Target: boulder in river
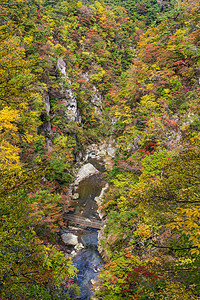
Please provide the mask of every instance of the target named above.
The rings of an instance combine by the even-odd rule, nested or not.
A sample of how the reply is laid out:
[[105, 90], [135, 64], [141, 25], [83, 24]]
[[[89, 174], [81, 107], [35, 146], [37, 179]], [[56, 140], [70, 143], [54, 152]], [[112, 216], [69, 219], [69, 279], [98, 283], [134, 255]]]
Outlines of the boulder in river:
[[74, 258], [76, 255], [77, 254], [75, 250], [74, 249], [71, 253], [71, 257]]
[[79, 243], [73, 248], [78, 251], [84, 249], [84, 245], [81, 243]]
[[85, 234], [81, 236], [81, 240], [83, 244], [83, 245], [88, 246], [97, 246], [98, 240], [98, 238], [96, 232], [91, 232], [93, 231], [89, 232], [83, 233]]
[[63, 242], [67, 245], [72, 246], [76, 246], [78, 243], [78, 237], [75, 235], [71, 233], [65, 233], [61, 235], [61, 238]]
[[88, 163], [84, 165], [79, 169], [76, 179], [75, 184], [77, 185], [83, 180], [95, 174], [98, 174], [99, 172], [92, 164]]
[[77, 200], [79, 198], [79, 194], [78, 193], [74, 193], [74, 195], [72, 197], [73, 200]]

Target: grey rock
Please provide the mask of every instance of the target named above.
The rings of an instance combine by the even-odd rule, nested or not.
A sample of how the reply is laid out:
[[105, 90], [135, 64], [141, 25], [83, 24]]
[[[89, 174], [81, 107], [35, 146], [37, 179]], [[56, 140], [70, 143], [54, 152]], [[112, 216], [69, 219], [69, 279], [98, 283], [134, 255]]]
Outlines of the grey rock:
[[72, 197], [73, 200], [77, 200], [79, 198], [79, 194], [77, 193], [75, 193]]
[[[66, 106], [66, 108], [65, 113], [68, 120], [69, 121], [79, 121], [80, 119], [79, 112], [78, 112], [76, 95], [72, 89], [71, 88], [65, 89], [61, 83], [61, 88], [60, 92], [62, 95], [64, 99], [62, 100], [64, 105]], [[71, 81], [70, 81], [68, 76], [66, 72], [66, 64], [62, 58], [58, 58], [57, 65], [57, 69], [59, 70], [61, 74], [61, 78], [65, 79], [68, 83], [70, 87], [71, 84]]]
[[79, 243], [73, 248], [78, 251], [82, 249], [84, 249], [84, 245], [81, 243]]
[[[105, 192], [108, 188], [109, 186], [107, 182], [106, 184], [102, 189], [100, 194], [99, 197], [95, 197], [94, 199], [99, 207], [100, 206], [102, 205], [103, 197], [105, 193]], [[106, 215], [105, 211], [103, 210], [98, 209], [98, 212], [100, 219], [103, 219]]]
[[102, 106], [102, 97], [98, 90], [94, 85], [93, 87], [93, 91], [94, 93], [91, 98], [91, 102], [94, 106], [96, 114], [101, 116]]
[[95, 280], [91, 279], [91, 284], [94, 285], [95, 284]]
[[137, 138], [134, 138], [134, 144], [133, 148], [135, 148], [133, 150], [135, 151], [139, 149], [139, 137], [135, 137]]
[[98, 204], [102, 203], [100, 201], [100, 197], [95, 197], [94, 199], [97, 203]]
[[63, 59], [60, 57], [59, 59], [58, 57], [57, 65], [57, 69], [60, 71], [63, 76], [64, 77], [68, 76], [66, 74], [66, 65]]
[[72, 246], [76, 246], [78, 243], [78, 237], [75, 235], [71, 233], [65, 233], [61, 235], [61, 238], [63, 242], [67, 245]]
[[49, 96], [47, 93], [44, 97], [45, 103], [45, 110], [47, 114], [48, 115], [49, 115], [51, 107], [50, 106], [50, 101]]
[[107, 152], [108, 155], [112, 157], [115, 157], [115, 147], [113, 147], [110, 145], [108, 145]]
[[83, 158], [84, 160], [88, 160], [90, 158], [94, 159], [95, 157], [98, 161], [99, 160], [103, 159], [104, 163], [107, 163], [106, 157], [110, 157], [111, 158], [115, 157], [116, 148], [115, 141], [111, 136], [110, 138], [106, 140], [102, 143], [98, 144], [92, 144], [88, 146], [86, 150], [85, 155]]
[[76, 177], [75, 184], [76, 185], [83, 180], [87, 178], [92, 175], [96, 174], [100, 173], [99, 172], [92, 164], [88, 163], [84, 165], [80, 168]]
[[76, 254], [77, 254], [75, 250], [74, 249], [71, 253], [71, 256], [72, 258], [76, 256]]

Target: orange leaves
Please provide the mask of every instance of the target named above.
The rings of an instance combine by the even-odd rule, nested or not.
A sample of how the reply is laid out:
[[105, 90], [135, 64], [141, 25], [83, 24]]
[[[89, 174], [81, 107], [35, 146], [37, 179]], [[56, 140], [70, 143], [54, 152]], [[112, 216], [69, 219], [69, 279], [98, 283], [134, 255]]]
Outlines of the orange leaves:
[[165, 126], [173, 130], [178, 131], [179, 125], [177, 122], [177, 121], [174, 120], [169, 118], [169, 116], [165, 115], [163, 116], [162, 117], [162, 121]]

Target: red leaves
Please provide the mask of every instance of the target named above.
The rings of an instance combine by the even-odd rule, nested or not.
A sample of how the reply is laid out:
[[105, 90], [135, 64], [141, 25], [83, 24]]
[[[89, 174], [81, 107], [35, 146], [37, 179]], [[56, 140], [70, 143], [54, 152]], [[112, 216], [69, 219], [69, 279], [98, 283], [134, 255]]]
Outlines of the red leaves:
[[144, 148], [145, 149], [139, 149], [136, 151], [141, 152], [142, 152], [143, 156], [144, 157], [148, 155], [153, 154], [155, 151], [157, 146], [156, 142], [151, 142], [147, 144]]
[[54, 125], [52, 125], [52, 130], [54, 133], [58, 133], [61, 134], [61, 129], [57, 127]]
[[147, 267], [145, 266], [140, 266], [136, 268], [135, 267], [134, 271], [137, 277], [138, 276], [142, 276], [146, 278], [146, 279], [150, 279], [151, 281], [155, 282], [155, 280], [159, 278], [158, 276], [153, 274], [152, 272], [148, 271]]
[[185, 61], [181, 60], [180, 61], [174, 62], [174, 64], [175, 66], [186, 65], [188, 66], [188, 60]]
[[164, 51], [161, 46], [152, 44], [148, 44], [144, 50], [144, 56], [143, 60], [146, 62], [152, 62], [156, 60], [163, 52]]
[[148, 270], [146, 266], [139, 266], [135, 268], [125, 276], [124, 280], [121, 284], [120, 282], [119, 285], [122, 289], [121, 293], [122, 293], [123, 296], [127, 296], [135, 294], [135, 293], [138, 283], [139, 285], [143, 277], [147, 280], [154, 283], [155, 281], [159, 279], [159, 277], [152, 272]]
[[101, 210], [105, 208], [106, 206], [107, 205], [102, 205], [98, 207], [98, 210]]
[[81, 78], [76, 81], [79, 83], [85, 83], [86, 80], [83, 78]]
[[37, 19], [39, 20], [43, 19], [42, 18], [40, 14], [40, 11], [38, 9], [37, 14]]

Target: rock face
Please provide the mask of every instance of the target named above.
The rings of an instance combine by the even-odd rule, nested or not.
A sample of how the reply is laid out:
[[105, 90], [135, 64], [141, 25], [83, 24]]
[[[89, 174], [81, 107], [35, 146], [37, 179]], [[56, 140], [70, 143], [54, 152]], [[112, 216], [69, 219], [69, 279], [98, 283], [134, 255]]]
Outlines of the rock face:
[[[81, 123], [81, 118], [77, 105], [77, 99], [76, 95], [72, 89], [70, 88], [71, 84], [71, 82], [67, 74], [66, 69], [66, 64], [62, 58], [60, 57], [57, 62], [57, 69], [60, 73], [62, 78], [68, 83], [69, 88], [64, 88], [62, 84], [61, 87], [60, 93], [62, 96], [62, 103], [66, 106], [66, 110], [65, 112], [68, 120], [71, 121], [75, 121]], [[90, 83], [90, 89], [92, 90], [92, 94], [90, 98], [91, 99], [88, 99], [89, 104], [92, 108], [93, 106], [97, 117], [101, 119], [102, 109], [102, 97], [100, 93], [96, 87]], [[92, 74], [85, 73], [81, 73], [80, 75], [80, 79], [82, 79], [86, 82], [89, 82], [90, 75]]]
[[105, 139], [103, 143], [97, 144], [92, 144], [88, 146], [83, 156], [83, 160], [87, 161], [87, 160], [91, 159], [95, 159], [103, 162], [106, 169], [109, 170], [112, 168], [113, 164], [113, 158], [115, 157], [116, 153], [116, 146], [115, 141], [112, 136], [108, 139]]
[[78, 111], [77, 104], [76, 96], [72, 90], [73, 89], [66, 89], [65, 91], [65, 95], [66, 99], [63, 101], [66, 107], [66, 111], [65, 112], [68, 120], [71, 121], [79, 121], [79, 115]]
[[93, 88], [94, 93], [91, 98], [91, 102], [94, 106], [96, 114], [100, 116], [101, 116], [102, 108], [102, 97], [99, 92], [97, 88], [94, 85]]
[[106, 229], [106, 225], [104, 225], [102, 229], [98, 232], [98, 250], [101, 255], [104, 260], [105, 258], [105, 260], [109, 258], [109, 256], [108, 252], [107, 247], [104, 247], [103, 244], [107, 243], [106, 237], [104, 231]]
[[88, 163], [86, 164], [79, 169], [75, 182], [75, 185], [79, 184], [81, 181], [92, 175], [96, 174], [100, 173], [99, 172], [92, 164]]
[[42, 131], [41, 132], [45, 137], [48, 150], [49, 151], [51, 151], [52, 147], [52, 137], [53, 135], [51, 127], [50, 116], [50, 109], [51, 111], [50, 102], [50, 98], [48, 92], [44, 92], [43, 97], [43, 99], [45, 103], [45, 107], [44, 110], [46, 111], [41, 114], [41, 119], [43, 122], [43, 124], [38, 128]]
[[115, 148], [114, 141], [109, 141], [98, 145], [96, 144], [92, 144], [87, 148], [85, 158], [86, 160], [90, 158], [103, 159], [105, 159], [105, 156], [115, 157]]
[[[62, 87], [60, 91], [61, 94], [63, 95], [62, 100], [63, 103], [66, 107], [65, 113], [69, 121], [75, 121], [80, 122], [79, 112], [78, 112], [76, 96], [72, 89], [70, 88], [67, 89]], [[69, 87], [71, 84], [71, 82], [68, 77], [66, 71], [66, 65], [63, 59], [61, 58], [59, 58], [57, 62], [57, 68], [60, 72], [61, 74], [61, 78], [65, 79], [68, 83]]]
[[66, 70], [66, 65], [63, 59], [62, 58], [58, 58], [57, 65], [58, 70], [61, 72], [63, 78], [64, 76], [64, 78], [67, 77]]
[[137, 151], [139, 148], [139, 137], [135, 137], [137, 138], [134, 138], [134, 144], [132, 146], [132, 151]]
[[[98, 206], [101, 206], [102, 204], [104, 194], [107, 189], [108, 189], [109, 185], [107, 182], [106, 184], [102, 189], [100, 194], [99, 197], [95, 197], [95, 201], [96, 201]], [[103, 219], [106, 215], [105, 211], [103, 210], [98, 209], [98, 212], [100, 219]]]
[[72, 246], [76, 246], [78, 243], [78, 237], [75, 235], [71, 233], [65, 233], [61, 235], [61, 238], [63, 242], [67, 245]]

